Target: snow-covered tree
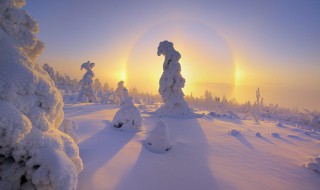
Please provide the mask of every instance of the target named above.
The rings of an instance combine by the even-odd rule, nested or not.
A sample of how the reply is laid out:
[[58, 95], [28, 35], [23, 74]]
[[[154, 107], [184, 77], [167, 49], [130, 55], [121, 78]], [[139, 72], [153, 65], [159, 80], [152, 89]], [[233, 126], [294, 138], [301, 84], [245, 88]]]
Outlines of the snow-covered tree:
[[79, 156], [79, 148], [73, 139], [68, 135], [58, 130], [63, 120], [64, 114], [63, 109], [63, 101], [60, 93], [53, 81], [42, 67], [34, 63], [37, 57], [44, 48], [44, 43], [38, 40], [35, 35], [38, 31], [38, 26], [36, 21], [25, 11], [19, 8], [25, 5], [25, 0], [0, 0], [0, 7], [0, 81], [0, 181], [0, 186], [1, 190], [30, 189], [76, 189], [78, 173], [82, 170], [82, 162]]
[[94, 80], [93, 87], [96, 92], [102, 91], [102, 85], [99, 79], [100, 78], [97, 78]]
[[49, 75], [53, 81], [56, 81], [54, 69], [50, 66], [48, 65], [50, 64], [45, 63], [43, 66], [43, 68]]
[[140, 129], [142, 125], [142, 117], [140, 112], [138, 108], [135, 107], [133, 103], [131, 98], [129, 97], [128, 92], [126, 88], [123, 88], [122, 96], [123, 98], [120, 109], [118, 110], [113, 119], [113, 126], [117, 128], [120, 128], [124, 130], [135, 131]]
[[256, 93], [256, 103], [259, 108], [260, 106], [260, 102], [261, 104], [260, 100], [261, 94], [260, 95], [260, 90], [261, 89], [257, 88]]
[[118, 102], [116, 103], [123, 104], [121, 103], [125, 100], [124, 95], [123, 93], [125, 88], [124, 85], [124, 81], [120, 81], [119, 83], [118, 81], [118, 86], [115, 92], [116, 96], [117, 94]]
[[192, 109], [190, 109], [188, 105], [184, 99], [184, 94], [182, 90], [185, 84], [185, 80], [181, 74], [181, 67], [179, 62], [178, 62], [181, 57], [180, 53], [174, 49], [172, 42], [164, 41], [159, 43], [158, 49], [158, 53], [157, 51], [158, 56], [163, 55], [165, 56], [163, 67], [163, 72], [159, 84], [160, 82], [159, 92], [162, 98], [164, 104], [155, 112], [162, 116], [177, 117], [188, 118], [197, 116]]
[[99, 79], [100, 78], [96, 78], [94, 81], [93, 86], [95, 93], [96, 91], [96, 95], [101, 101], [104, 97], [102, 89], [102, 85]]
[[105, 94], [105, 93], [110, 91], [110, 88], [108, 82], [105, 82], [102, 89], [104, 94]]
[[81, 70], [84, 69], [87, 71], [83, 77], [82, 82], [82, 86], [81, 90], [79, 94], [78, 100], [82, 102], [96, 102], [97, 100], [96, 94], [93, 88], [93, 80], [94, 74], [92, 70], [92, 69], [95, 65], [96, 64], [89, 61], [84, 63], [81, 66]]

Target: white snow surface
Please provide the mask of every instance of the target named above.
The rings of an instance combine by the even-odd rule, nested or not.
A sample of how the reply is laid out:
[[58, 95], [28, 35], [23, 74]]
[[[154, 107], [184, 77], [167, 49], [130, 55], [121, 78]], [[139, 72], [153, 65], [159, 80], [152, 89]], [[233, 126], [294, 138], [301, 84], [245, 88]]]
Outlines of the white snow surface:
[[[80, 154], [84, 164], [84, 169], [78, 179], [78, 190], [87, 189], [98, 190], [110, 189], [125, 190], [139, 190], [143, 189], [162, 190], [173, 190], [182, 189], [186, 190], [203, 189], [235, 189], [239, 190], [256, 189], [264, 189], [317, 190], [320, 186], [319, 174], [306, 168], [304, 164], [320, 154], [320, 135], [318, 131], [310, 131], [289, 124], [284, 127], [274, 127], [275, 122], [267, 121], [256, 122], [251, 120], [237, 120], [217, 118], [211, 119], [206, 117], [194, 119], [160, 118], [146, 112], [141, 112], [144, 122], [142, 130], [136, 133], [125, 133], [115, 129], [112, 125], [112, 119], [119, 108], [118, 106], [95, 104], [67, 104], [64, 108], [66, 118], [75, 121], [79, 128], [77, 132], [79, 141]], [[159, 119], [163, 119], [167, 124], [173, 146], [166, 154], [157, 154], [147, 150], [144, 143], [155, 127]], [[241, 132], [234, 136], [229, 134], [233, 129]], [[281, 137], [275, 138], [269, 135], [276, 132]], [[259, 131], [262, 137], [255, 137]], [[288, 133], [297, 137], [287, 137]], [[309, 135], [305, 135], [306, 130]]]

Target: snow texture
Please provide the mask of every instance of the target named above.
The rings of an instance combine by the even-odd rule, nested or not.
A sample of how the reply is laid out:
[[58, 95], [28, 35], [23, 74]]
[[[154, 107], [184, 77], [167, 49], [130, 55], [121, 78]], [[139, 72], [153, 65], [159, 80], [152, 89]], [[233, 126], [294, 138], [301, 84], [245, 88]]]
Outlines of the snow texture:
[[[285, 128], [274, 127], [274, 120], [263, 120], [258, 126], [252, 118], [241, 121], [241, 124], [230, 119], [216, 119], [208, 120], [204, 118], [191, 119], [163, 118], [156, 117], [151, 113], [157, 108], [153, 106], [147, 106], [148, 112], [143, 112], [143, 130], [136, 133], [124, 133], [114, 129], [109, 121], [113, 118], [118, 109], [116, 105], [88, 104], [66, 104], [64, 108], [66, 117], [75, 121], [79, 127], [78, 133], [80, 151], [84, 162], [84, 170], [79, 176], [77, 189], [81, 190], [122, 189], [140, 190], [145, 189], [159, 190], [168, 189], [181, 189], [185, 190], [196, 189], [215, 189], [219, 190], [230, 189], [244, 190], [253, 189], [269, 189], [312, 190], [319, 189], [320, 185], [319, 174], [308, 169], [303, 166], [311, 155], [319, 155], [319, 130], [315, 130], [316, 134], [310, 130], [310, 136], [304, 135], [305, 130], [293, 124], [287, 123]], [[169, 131], [173, 146], [169, 151], [163, 154], [159, 154], [149, 151], [146, 140], [160, 118], [168, 124]], [[270, 132], [282, 134], [292, 134], [301, 139], [289, 138], [285, 135], [280, 138], [274, 138], [270, 136]], [[242, 133], [237, 136], [232, 136], [229, 132], [234, 129]], [[262, 134], [261, 138], [254, 136], [258, 132]]]
[[97, 99], [96, 94], [93, 88], [93, 82], [94, 74], [92, 70], [92, 69], [95, 65], [96, 64], [89, 61], [87, 61], [81, 65], [81, 70], [84, 69], [87, 71], [83, 77], [82, 82], [83, 82], [81, 90], [79, 94], [78, 101], [86, 103], [87, 102], [97, 102]]
[[0, 74], [0, 174], [0, 189], [76, 189], [78, 173], [82, 170], [82, 162], [79, 156], [79, 148], [72, 138], [68, 135], [58, 130], [64, 116], [62, 96], [47, 73], [39, 65], [32, 63], [42, 51], [44, 47], [43, 43], [39, 41], [35, 35], [38, 31], [38, 27], [36, 21], [25, 11], [20, 9], [26, 2], [22, 0], [0, 0], [0, 63], [1, 67]]
[[164, 120], [160, 120], [156, 123], [155, 127], [150, 133], [145, 142], [147, 143], [145, 145], [148, 150], [155, 153], [164, 153], [172, 148], [172, 144], [170, 139], [168, 126]]
[[172, 42], [164, 41], [159, 43], [158, 49], [158, 53], [157, 51], [158, 56], [163, 55], [165, 56], [163, 67], [163, 72], [159, 82], [160, 86], [158, 90], [161, 96], [163, 101], [163, 105], [155, 112], [161, 116], [173, 117], [182, 118], [193, 118], [198, 116], [192, 111], [184, 99], [184, 94], [182, 89], [185, 85], [185, 80], [181, 74], [181, 67], [179, 62], [178, 62], [181, 57], [180, 53], [174, 49]]
[[73, 121], [68, 119], [64, 119], [62, 123], [59, 128], [59, 130], [67, 134], [72, 137], [75, 142], [76, 142], [77, 144], [78, 140], [76, 132], [78, 128], [77, 124]]
[[142, 126], [142, 119], [141, 114], [138, 108], [136, 108], [132, 101], [132, 100], [128, 95], [127, 89], [125, 88], [124, 87], [122, 94], [123, 97], [125, 98], [121, 105], [120, 109], [118, 110], [113, 119], [113, 126], [117, 128], [121, 128], [122, 130], [131, 131], [135, 131], [139, 130]]

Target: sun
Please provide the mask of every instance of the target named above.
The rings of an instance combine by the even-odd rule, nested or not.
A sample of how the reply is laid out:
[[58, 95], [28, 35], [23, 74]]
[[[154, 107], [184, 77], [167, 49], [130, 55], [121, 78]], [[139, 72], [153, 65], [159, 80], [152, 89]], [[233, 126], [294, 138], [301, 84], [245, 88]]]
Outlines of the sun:
[[123, 69], [120, 74], [120, 80], [122, 81], [126, 81], [126, 71], [127, 70]]
[[234, 83], [236, 86], [241, 84], [241, 83], [243, 80], [243, 71], [240, 69], [238, 64], [236, 64], [235, 69], [235, 74], [234, 79], [235, 77], [235, 83]]

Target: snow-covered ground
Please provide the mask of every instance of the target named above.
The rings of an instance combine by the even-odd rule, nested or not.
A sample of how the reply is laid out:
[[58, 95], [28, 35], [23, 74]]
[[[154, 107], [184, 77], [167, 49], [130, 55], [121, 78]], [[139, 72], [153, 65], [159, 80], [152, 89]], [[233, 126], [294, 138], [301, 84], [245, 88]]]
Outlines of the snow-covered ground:
[[[241, 121], [234, 119], [213, 118], [208, 116], [196, 119], [187, 119], [160, 118], [150, 114], [150, 110], [142, 111], [143, 123], [143, 129], [137, 133], [118, 130], [112, 126], [112, 120], [119, 106], [96, 104], [66, 104], [64, 108], [65, 118], [75, 121], [79, 127], [77, 132], [79, 141], [80, 155], [83, 161], [84, 168], [78, 179], [78, 189], [119, 189], [142, 190], [147, 189], [158, 190], [176, 190], [181, 189], [185, 190], [220, 189], [266, 189], [315, 190], [320, 188], [320, 175], [310, 170], [306, 169], [303, 165], [314, 157], [320, 154], [320, 133], [316, 131], [307, 131], [301, 128], [284, 124], [280, 125], [270, 121], [264, 121], [256, 122], [248, 120]], [[145, 140], [160, 119], [164, 120], [167, 124], [172, 145], [171, 149], [163, 154], [157, 154], [147, 150]]]

